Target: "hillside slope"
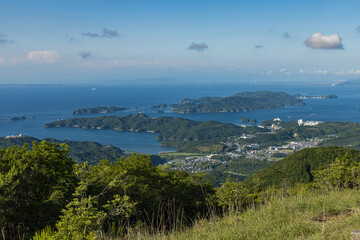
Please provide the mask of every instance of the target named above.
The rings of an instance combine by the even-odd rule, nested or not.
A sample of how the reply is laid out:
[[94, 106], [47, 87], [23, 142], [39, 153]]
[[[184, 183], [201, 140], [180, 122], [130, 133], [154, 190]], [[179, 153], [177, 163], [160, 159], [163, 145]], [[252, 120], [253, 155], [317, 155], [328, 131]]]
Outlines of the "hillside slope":
[[322, 167], [326, 167], [329, 163], [334, 162], [336, 158], [340, 158], [346, 154], [356, 161], [360, 162], [360, 151], [347, 148], [333, 146], [335, 147], [325, 147], [304, 149], [293, 154], [277, 162], [262, 170], [245, 180], [246, 184], [251, 187], [255, 185], [263, 189], [273, 185], [277, 187], [286, 186], [291, 186], [298, 182], [311, 182], [313, 179], [313, 175], [314, 171], [318, 170]]
[[360, 194], [359, 190], [347, 190], [349, 189], [329, 194], [316, 191], [308, 194], [289, 197], [278, 197], [272, 201], [270, 201], [259, 207], [250, 209], [243, 213], [239, 213], [224, 217], [198, 221], [192, 228], [167, 235], [160, 234], [156, 235], [137, 234], [133, 239], [192, 239], [196, 240], [239, 239], [277, 240], [282, 239], [325, 239], [329, 240], [350, 239], [351, 232], [359, 229], [360, 223], [360, 211], [358, 201]]

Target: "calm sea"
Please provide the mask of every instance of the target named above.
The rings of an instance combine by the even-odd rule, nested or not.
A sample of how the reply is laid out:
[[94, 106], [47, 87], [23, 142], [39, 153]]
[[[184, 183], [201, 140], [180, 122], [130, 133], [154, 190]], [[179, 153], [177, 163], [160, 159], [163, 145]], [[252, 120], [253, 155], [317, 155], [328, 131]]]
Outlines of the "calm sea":
[[[122, 116], [131, 113], [143, 112], [150, 116], [158, 117], [163, 116], [181, 117], [199, 121], [214, 120], [239, 124], [243, 117], [255, 119], [259, 122], [278, 117], [285, 121], [294, 120], [301, 118], [305, 120], [330, 121], [351, 121], [360, 122], [360, 86], [337, 86], [313, 85], [255, 84], [233, 83], [199, 83], [183, 85], [179, 84], [133, 85], [80, 85], [76, 86], [62, 85], [36, 85], [30, 86], [0, 85], [0, 118], [4, 120], [0, 124], [0, 136], [24, 134], [38, 138], [50, 137], [62, 140], [85, 140], [94, 141], [104, 144], [110, 144], [126, 150], [147, 153], [157, 153], [161, 151], [170, 151], [175, 149], [158, 146], [159, 142], [155, 140], [156, 135], [151, 133], [119, 132], [108, 130], [86, 130], [69, 128], [53, 129], [44, 129], [43, 124], [60, 119], [72, 118], [71, 112], [79, 108], [99, 106], [110, 106], [129, 107], [131, 110], [109, 114]], [[176, 103], [184, 98], [196, 98], [206, 96], [228, 96], [240, 91], [255, 91], [258, 90], [283, 91], [290, 94], [296, 94], [317, 96], [332, 94], [336, 94], [339, 98], [330, 100], [318, 99], [305, 100], [306, 106], [291, 106], [280, 109], [274, 109], [250, 112], [205, 114], [177, 114], [168, 109], [162, 114], [158, 114], [151, 106], [161, 103], [171, 104]], [[10, 121], [11, 117], [26, 116], [26, 121]], [[95, 117], [101, 115], [88, 115], [85, 117]]]

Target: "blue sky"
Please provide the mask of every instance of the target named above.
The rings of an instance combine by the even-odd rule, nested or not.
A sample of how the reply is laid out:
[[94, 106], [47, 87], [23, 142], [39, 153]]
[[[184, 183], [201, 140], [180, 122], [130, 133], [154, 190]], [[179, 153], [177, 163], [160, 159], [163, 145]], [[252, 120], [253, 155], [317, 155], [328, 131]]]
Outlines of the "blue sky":
[[38, 0], [26, 1], [20, 0], [0, 1], [0, 83], [22, 83], [117, 82], [139, 80], [149, 81], [159, 79], [166, 81], [315, 81], [337, 81], [360, 77], [360, 13], [360, 1], [313, 0], [271, 1], [260, 0], [239, 1], [225, 0], [221, 1], [131, 0], [98, 1]]

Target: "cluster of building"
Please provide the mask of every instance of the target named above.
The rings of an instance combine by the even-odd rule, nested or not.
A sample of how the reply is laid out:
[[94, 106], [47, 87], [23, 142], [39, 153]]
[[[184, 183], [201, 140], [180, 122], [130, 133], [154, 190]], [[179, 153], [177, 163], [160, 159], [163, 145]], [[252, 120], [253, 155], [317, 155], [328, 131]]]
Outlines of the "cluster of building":
[[173, 166], [172, 169], [177, 169], [193, 173], [194, 173], [213, 170], [209, 166], [209, 169], [204, 169], [204, 164], [208, 163], [209, 165], [210, 166], [221, 164], [226, 162], [211, 158], [215, 155], [213, 154], [209, 154], [211, 155], [201, 156], [196, 156], [186, 157], [184, 158], [179, 162], [180, 166], [178, 167], [172, 165], [174, 165], [174, 161], [170, 161], [167, 163], [171, 165], [169, 166]]
[[294, 141], [290, 142], [289, 143], [279, 147], [281, 149], [285, 149], [300, 150], [306, 148], [312, 148], [317, 146], [323, 139], [315, 137], [316, 138], [308, 139], [307, 141], [303, 141], [295, 142]]
[[[281, 153], [284, 154], [289, 154], [295, 151], [307, 148], [312, 148], [317, 146], [323, 139], [317, 137], [301, 141], [293, 141], [288, 143], [281, 146], [273, 146], [263, 149], [259, 149], [260, 144], [256, 143], [252, 143], [247, 145], [243, 145], [238, 142], [242, 139], [254, 138], [256, 135], [248, 135], [244, 134], [241, 136], [235, 136], [230, 138], [225, 142], [223, 144], [233, 149], [229, 152], [223, 153], [231, 158], [235, 158], [245, 156], [246, 158], [250, 158], [260, 160], [266, 160], [273, 159], [273, 155]], [[184, 170], [191, 172], [197, 172], [210, 171], [212, 165], [217, 165], [226, 163], [226, 161], [217, 160], [213, 158], [214, 154], [204, 156], [198, 156], [186, 157], [181, 160], [177, 162], [180, 167], [172, 167], [174, 168]], [[272, 119], [274, 123], [270, 126], [265, 126], [271, 130], [270, 134], [277, 130], [281, 128], [280, 124], [281, 120], [280, 118]], [[320, 121], [305, 121], [302, 119], [298, 119], [298, 126], [313, 126], [317, 125], [321, 123]], [[168, 162], [174, 166], [173, 162]]]

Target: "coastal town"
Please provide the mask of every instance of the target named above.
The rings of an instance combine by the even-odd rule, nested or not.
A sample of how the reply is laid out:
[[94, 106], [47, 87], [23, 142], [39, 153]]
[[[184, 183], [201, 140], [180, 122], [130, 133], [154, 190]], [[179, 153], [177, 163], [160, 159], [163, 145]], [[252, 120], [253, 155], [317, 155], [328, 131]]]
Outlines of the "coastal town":
[[[295, 141], [290, 141], [284, 144], [277, 146], [277, 145], [266, 147], [262, 147], [260, 143], [253, 143], [244, 145], [239, 143], [239, 140], [255, 138], [255, 135], [246, 135], [244, 134], [240, 136], [234, 136], [230, 138], [225, 142], [221, 142], [230, 150], [217, 154], [211, 154], [199, 156], [188, 156], [175, 160], [169, 161], [167, 164], [173, 169], [178, 169], [187, 171], [193, 173], [211, 171], [213, 167], [223, 164], [225, 164], [235, 158], [243, 157], [260, 161], [277, 161], [296, 151], [298, 151], [307, 148], [313, 148], [319, 145], [324, 139], [318, 137]], [[299, 118], [297, 122], [299, 126], [315, 126], [321, 123], [320, 121], [305, 121]], [[276, 122], [267, 128], [273, 133], [282, 128], [277, 123], [281, 122], [281, 118], [276, 118], [272, 121]], [[335, 135], [330, 135], [327, 137], [335, 137]], [[220, 158], [224, 155], [223, 159]]]

